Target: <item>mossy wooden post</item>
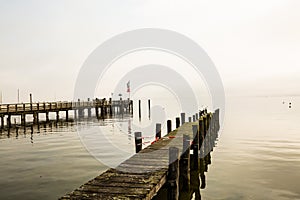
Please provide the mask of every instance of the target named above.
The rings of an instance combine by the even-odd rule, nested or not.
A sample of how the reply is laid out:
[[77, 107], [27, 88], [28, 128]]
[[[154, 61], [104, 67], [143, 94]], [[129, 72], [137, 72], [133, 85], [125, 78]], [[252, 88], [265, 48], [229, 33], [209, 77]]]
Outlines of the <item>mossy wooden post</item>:
[[196, 120], [200, 119], [198, 117], [198, 113], [196, 113], [195, 116]]
[[167, 120], [167, 134], [169, 134], [172, 130], [172, 121], [171, 120]]
[[192, 122], [192, 118], [190, 117], [188, 117], [188, 122]]
[[179, 149], [175, 147], [170, 147], [169, 150], [169, 159], [168, 178], [168, 200], [178, 200], [179, 194], [179, 186], [178, 188], [179, 180]]
[[181, 124], [182, 126], [185, 122], [185, 113], [181, 113]]
[[160, 139], [161, 137], [161, 124], [160, 123], [156, 123], [156, 132], [154, 133], [156, 133], [155, 137], [156, 139]]
[[193, 122], [197, 121], [196, 120], [195, 115], [193, 115]]
[[176, 129], [180, 127], [180, 118], [178, 117], [176, 117]]
[[199, 163], [198, 165], [199, 159], [198, 151], [199, 149], [199, 136], [198, 125], [194, 125], [192, 126], [193, 136], [193, 146], [192, 144], [193, 152], [193, 168], [194, 170], [198, 170]]
[[180, 162], [180, 175], [181, 179], [180, 183], [182, 183], [182, 190], [185, 191], [189, 191], [190, 185], [190, 138], [189, 136], [184, 134], [183, 137], [183, 148], [181, 157]]
[[135, 145], [136, 153], [137, 153], [142, 150], [142, 133], [140, 132], [136, 132], [134, 133], [135, 137]]
[[208, 151], [207, 153], [207, 137], [206, 139], [207, 133], [207, 115], [206, 113], [203, 117], [203, 145], [202, 143], [203, 147], [204, 155], [207, 155]]
[[202, 159], [203, 155], [204, 143], [203, 144], [204, 138], [204, 125], [203, 116], [202, 116], [199, 121], [199, 144], [200, 156]]

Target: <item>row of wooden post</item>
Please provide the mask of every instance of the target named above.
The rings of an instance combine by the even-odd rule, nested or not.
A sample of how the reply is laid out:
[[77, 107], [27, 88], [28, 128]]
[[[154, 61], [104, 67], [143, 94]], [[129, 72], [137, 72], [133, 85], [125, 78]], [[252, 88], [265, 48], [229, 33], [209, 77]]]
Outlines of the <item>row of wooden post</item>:
[[[190, 169], [198, 171], [199, 167], [199, 161], [201, 167], [201, 159], [199, 160], [200, 157], [207, 159], [209, 158], [210, 163], [210, 152], [215, 145], [215, 141], [218, 137], [219, 123], [219, 110], [216, 110], [214, 114], [209, 113], [205, 112], [196, 113], [193, 118], [189, 118], [189, 122], [194, 121], [192, 122], [198, 121], [198, 125], [193, 125], [192, 128], [193, 135], [192, 144], [188, 135], [183, 135], [183, 151], [180, 157], [179, 150], [177, 147], [169, 147], [169, 159], [168, 182], [168, 199], [178, 199], [179, 195], [179, 174], [181, 178], [182, 190], [189, 191], [190, 187]], [[142, 150], [142, 132], [135, 132], [135, 137], [136, 153]], [[161, 124], [156, 124], [156, 132], [155, 136], [157, 140], [161, 138]], [[167, 133], [170, 133], [172, 130], [172, 124], [171, 120], [167, 120]], [[185, 113], [181, 113], [181, 125], [185, 124]], [[180, 118], [176, 118], [176, 128], [180, 127]], [[193, 152], [193, 162], [190, 161], [190, 150], [194, 151]], [[191, 167], [191, 163], [193, 164]]]

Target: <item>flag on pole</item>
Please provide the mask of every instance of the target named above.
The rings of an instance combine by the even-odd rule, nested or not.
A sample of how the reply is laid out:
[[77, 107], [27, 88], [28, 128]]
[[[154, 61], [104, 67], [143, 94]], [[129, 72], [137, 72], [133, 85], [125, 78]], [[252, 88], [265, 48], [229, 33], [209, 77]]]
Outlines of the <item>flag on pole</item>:
[[130, 93], [130, 81], [128, 81], [127, 84], [127, 92]]

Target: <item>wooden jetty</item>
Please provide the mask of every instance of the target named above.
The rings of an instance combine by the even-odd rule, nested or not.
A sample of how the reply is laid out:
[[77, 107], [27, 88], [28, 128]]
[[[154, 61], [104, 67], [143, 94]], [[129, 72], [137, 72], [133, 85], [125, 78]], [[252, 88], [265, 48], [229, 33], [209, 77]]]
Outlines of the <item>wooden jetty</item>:
[[39, 123], [39, 114], [44, 113], [46, 117], [46, 121], [49, 122], [49, 113], [52, 112], [56, 113], [56, 120], [58, 121], [60, 112], [66, 112], [66, 122], [69, 118], [69, 111], [74, 111], [74, 116], [77, 120], [85, 117], [85, 110], [87, 110], [87, 116], [91, 118], [92, 109], [95, 109], [95, 113], [97, 118], [99, 118], [117, 113], [121, 114], [126, 113], [133, 114], [133, 104], [132, 100], [126, 99], [128, 100], [116, 100], [108, 99], [97, 99], [92, 100], [88, 99], [87, 101], [80, 101], [80, 99], [76, 102], [48, 102], [28, 103], [6, 104], [0, 104], [0, 117], [1, 129], [5, 128], [4, 127], [4, 121], [6, 117], [6, 124], [9, 128], [12, 126], [11, 119], [12, 116], [21, 116], [21, 125], [26, 125], [26, 115], [30, 114], [33, 115], [33, 123]]
[[[72, 199], [142, 199], [149, 200], [154, 198], [163, 187], [167, 188], [167, 199], [191, 199], [192, 195], [196, 193], [196, 199], [200, 198], [199, 184], [199, 173], [202, 181], [205, 169], [202, 168], [210, 163], [210, 152], [213, 148], [218, 135], [219, 125], [219, 112], [218, 110], [213, 113], [200, 112], [193, 118], [193, 122], [185, 122], [185, 114], [181, 114], [181, 122], [184, 123], [180, 126], [180, 118], [176, 118], [176, 130], [170, 131], [171, 123], [168, 119], [168, 129], [169, 133], [164, 137], [160, 137], [160, 130], [161, 126], [157, 126], [156, 133], [157, 140], [154, 143], [143, 149], [141, 148], [142, 142], [142, 134], [136, 131], [135, 135], [136, 149], [137, 153], [125, 161], [115, 168], [111, 168], [100, 175], [84, 184], [70, 193], [60, 198], [61, 200]], [[194, 180], [190, 179], [192, 173], [196, 173], [198, 177]], [[205, 183], [201, 183], [201, 188], [205, 187]], [[183, 192], [179, 195], [180, 188]], [[190, 156], [190, 150], [194, 153]], [[206, 165], [202, 164], [206, 161]]]

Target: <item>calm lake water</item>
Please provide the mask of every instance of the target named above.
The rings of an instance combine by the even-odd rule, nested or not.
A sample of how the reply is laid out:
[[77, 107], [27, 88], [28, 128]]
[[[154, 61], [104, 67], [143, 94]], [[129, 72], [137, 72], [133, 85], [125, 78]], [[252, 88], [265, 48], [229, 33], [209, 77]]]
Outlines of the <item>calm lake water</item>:
[[[276, 97], [231, 97], [227, 99], [227, 103], [224, 127], [216, 147], [211, 155], [211, 162], [206, 173], [206, 187], [200, 191], [202, 199], [300, 199], [300, 122], [300, 98]], [[131, 135], [135, 130], [135, 119], [121, 118], [75, 123], [65, 123], [41, 125], [39, 132], [34, 127], [34, 134], [30, 133], [30, 128], [27, 129], [25, 135], [21, 129], [17, 138], [13, 131], [8, 138], [6, 132], [2, 133], [0, 141], [0, 154], [1, 158], [0, 173], [0, 199], [56, 199], [96, 176], [108, 168], [104, 163], [112, 163], [109, 161], [116, 161], [120, 162], [134, 153], [134, 142]], [[86, 129], [93, 130], [100, 127], [106, 138], [99, 141], [102, 151], [102, 157], [105, 162], [101, 162], [94, 158], [86, 149], [79, 138], [78, 131]], [[122, 148], [124, 154], [118, 155], [111, 151], [112, 145], [107, 140], [117, 141], [113, 145]], [[145, 146], [153, 139], [149, 136], [146, 140]], [[289, 108], [288, 102], [292, 102], [292, 108]]]

